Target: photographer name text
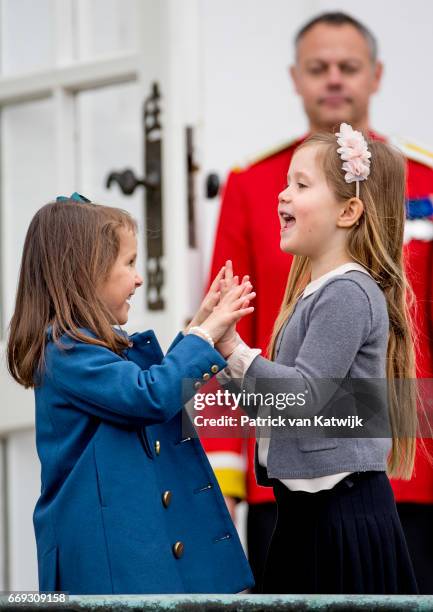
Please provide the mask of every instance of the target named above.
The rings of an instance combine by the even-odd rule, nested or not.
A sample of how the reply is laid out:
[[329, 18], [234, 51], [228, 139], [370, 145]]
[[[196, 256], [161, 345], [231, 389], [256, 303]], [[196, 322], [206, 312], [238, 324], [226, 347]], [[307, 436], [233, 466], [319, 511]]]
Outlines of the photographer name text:
[[282, 415], [261, 417], [252, 418], [246, 415], [235, 416], [231, 415], [224, 415], [217, 418], [204, 417], [203, 415], [195, 415], [193, 424], [197, 427], [235, 427], [239, 426], [260, 427], [338, 427], [353, 429], [359, 427], [363, 427], [363, 419], [357, 416], [337, 417], [331, 417], [327, 418], [320, 415], [316, 415], [312, 418], [295, 418], [283, 417]]

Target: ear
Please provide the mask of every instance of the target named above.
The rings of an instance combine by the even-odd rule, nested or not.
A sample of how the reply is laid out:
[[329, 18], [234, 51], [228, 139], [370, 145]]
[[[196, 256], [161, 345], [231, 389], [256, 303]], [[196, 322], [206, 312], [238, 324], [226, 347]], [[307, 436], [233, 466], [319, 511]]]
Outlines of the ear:
[[353, 197], [346, 202], [344, 206], [341, 210], [337, 220], [337, 227], [347, 228], [351, 228], [356, 224], [362, 215], [364, 211], [364, 206], [362, 201], [358, 197]]
[[299, 85], [299, 80], [298, 76], [297, 67], [296, 65], [291, 65], [289, 69], [290, 74], [296, 93], [300, 94]]
[[373, 81], [372, 86], [371, 93], [373, 93], [377, 92], [380, 86], [382, 78], [384, 67], [382, 62], [381, 61], [377, 61], [373, 69]]

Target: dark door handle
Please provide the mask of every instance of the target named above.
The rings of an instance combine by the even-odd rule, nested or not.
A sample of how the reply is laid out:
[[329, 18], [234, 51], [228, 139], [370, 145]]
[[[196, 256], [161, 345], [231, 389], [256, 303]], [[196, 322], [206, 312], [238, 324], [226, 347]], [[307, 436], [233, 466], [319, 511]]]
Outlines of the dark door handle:
[[137, 186], [143, 186], [148, 189], [156, 189], [160, 184], [159, 178], [155, 173], [148, 178], [138, 179], [135, 175], [133, 171], [129, 169], [126, 169], [122, 172], [114, 171], [110, 173], [106, 181], [106, 187], [110, 188], [113, 183], [117, 183], [124, 194], [129, 195], [133, 194]]
[[206, 182], [206, 197], [209, 199], [213, 199], [218, 195], [220, 188], [220, 180], [218, 174], [214, 173], [210, 173], [207, 177]]

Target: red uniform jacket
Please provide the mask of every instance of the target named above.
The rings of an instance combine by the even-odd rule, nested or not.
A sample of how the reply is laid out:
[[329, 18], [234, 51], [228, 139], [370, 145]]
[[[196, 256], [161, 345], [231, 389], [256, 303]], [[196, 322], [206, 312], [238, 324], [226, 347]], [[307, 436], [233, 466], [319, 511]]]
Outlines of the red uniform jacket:
[[[211, 269], [211, 279], [228, 258], [232, 259], [236, 275], [249, 274], [257, 294], [254, 313], [240, 322], [238, 331], [248, 345], [261, 348], [265, 356], [271, 332], [283, 297], [292, 258], [280, 250], [280, 225], [277, 213], [277, 195], [285, 188], [288, 168], [295, 148], [304, 139], [300, 139], [243, 169], [232, 171], [228, 178], [223, 195]], [[406, 271], [417, 298], [417, 324], [419, 337], [417, 349], [417, 365], [418, 377], [433, 378], [433, 222], [426, 220], [423, 239], [410, 239], [411, 227], [407, 227], [409, 236], [405, 248]], [[272, 489], [256, 485], [254, 473], [254, 439], [204, 439], [205, 447], [224, 494], [245, 499], [251, 504], [274, 500]], [[410, 481], [391, 481], [397, 501], [433, 503], [433, 470], [422, 453], [417, 452], [415, 474]], [[408, 198], [423, 198], [433, 193], [433, 154], [429, 162], [429, 153], [411, 145], [402, 147], [408, 159]], [[427, 448], [433, 453], [433, 440], [426, 440]]]

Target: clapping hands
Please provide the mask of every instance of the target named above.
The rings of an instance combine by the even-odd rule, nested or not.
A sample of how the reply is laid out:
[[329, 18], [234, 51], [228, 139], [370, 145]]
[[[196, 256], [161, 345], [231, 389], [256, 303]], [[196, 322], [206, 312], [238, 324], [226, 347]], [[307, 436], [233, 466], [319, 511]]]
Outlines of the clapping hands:
[[[233, 268], [231, 260], [226, 260], [224, 277], [220, 281], [220, 289], [222, 298], [236, 287], [244, 287], [240, 297], [244, 299], [243, 308], [248, 308], [250, 300], [257, 295], [252, 291], [252, 286], [249, 280], [249, 276], [244, 276], [240, 285], [239, 284], [239, 277], [233, 275]], [[229, 326], [219, 340], [216, 346], [217, 349], [225, 359], [230, 355], [239, 343], [240, 339], [236, 331], [236, 322]]]
[[252, 290], [252, 286], [247, 276], [243, 277], [242, 281], [239, 285], [239, 278], [233, 275], [232, 263], [229, 259], [221, 269], [212, 283], [198, 311], [192, 320], [187, 330], [194, 326], [198, 326], [210, 336], [223, 356], [226, 357], [232, 352], [239, 341], [236, 332], [236, 323], [242, 318], [254, 312], [254, 307], [248, 305], [257, 295]]

